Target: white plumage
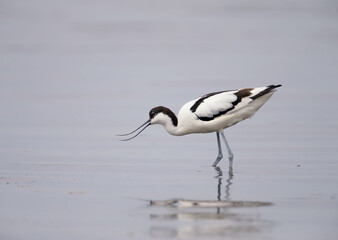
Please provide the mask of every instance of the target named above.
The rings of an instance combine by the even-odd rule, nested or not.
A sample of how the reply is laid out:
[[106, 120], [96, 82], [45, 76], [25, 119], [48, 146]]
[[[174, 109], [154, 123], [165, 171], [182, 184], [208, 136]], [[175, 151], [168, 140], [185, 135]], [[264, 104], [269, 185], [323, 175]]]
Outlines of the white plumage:
[[132, 134], [144, 126], [145, 127], [132, 137], [122, 140], [124, 141], [132, 139], [141, 133], [144, 129], [153, 124], [159, 124], [163, 125], [167, 132], [173, 135], [178, 136], [195, 133], [203, 133], [216, 132], [219, 153], [216, 160], [212, 166], [216, 166], [223, 156], [220, 141], [219, 135], [221, 135], [227, 148], [230, 162], [230, 167], [232, 170], [232, 165], [233, 155], [224, 135], [223, 130], [247, 118], [252, 117], [255, 113], [272, 95], [277, 87], [282, 85], [270, 85], [265, 87], [250, 88], [246, 88], [235, 90], [216, 92], [207, 94], [197, 99], [190, 101], [182, 106], [177, 117], [170, 109], [160, 106], [153, 108], [149, 113], [149, 120], [135, 130], [130, 133], [121, 135], [119, 136], [124, 136]]

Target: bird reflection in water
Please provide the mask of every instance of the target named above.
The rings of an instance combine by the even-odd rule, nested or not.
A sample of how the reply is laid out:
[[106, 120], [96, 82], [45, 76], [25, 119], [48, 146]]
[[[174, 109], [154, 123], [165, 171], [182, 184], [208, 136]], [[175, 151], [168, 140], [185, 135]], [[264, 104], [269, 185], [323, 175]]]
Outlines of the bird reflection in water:
[[[219, 201], [223, 200], [221, 199], [222, 191], [222, 187], [223, 173], [220, 167], [214, 167], [217, 173], [218, 174], [214, 177], [217, 179], [218, 179], [217, 192], [217, 200]], [[225, 192], [225, 196], [224, 200], [230, 200], [230, 186], [232, 185], [233, 173], [231, 169], [228, 173], [228, 178], [226, 179]], [[220, 214], [221, 212], [221, 208], [217, 208], [217, 214]]]
[[[260, 234], [265, 228], [271, 228], [272, 222], [263, 220], [257, 212], [248, 211], [244, 212], [234, 210], [240, 207], [254, 207], [271, 205], [271, 203], [243, 201], [231, 201], [231, 187], [233, 187], [233, 182], [234, 176], [232, 171], [224, 173], [220, 167], [215, 167], [217, 183], [217, 190], [216, 201], [201, 201], [195, 200], [173, 199], [162, 201], [152, 201], [153, 205], [162, 206], [168, 206], [165, 209], [153, 208], [157, 213], [150, 214], [150, 218], [153, 223], [150, 229], [149, 233], [151, 237], [176, 237], [181, 238], [202, 236], [203, 237], [222, 237], [226, 236], [230, 237], [247, 236], [252, 236], [252, 234]], [[221, 190], [224, 183], [225, 190]], [[222, 191], [226, 194], [222, 197]], [[162, 212], [166, 213], [158, 213], [158, 211]], [[223, 177], [227, 174], [226, 178]]]
[[[222, 189], [221, 191], [222, 187], [223, 173], [220, 167], [214, 167], [217, 173], [218, 174], [214, 177], [217, 179], [218, 179], [217, 192], [217, 200], [220, 201], [221, 201]], [[233, 173], [234, 172], [230, 171], [228, 173], [228, 178], [226, 179], [225, 192], [225, 196], [224, 200], [230, 200], [230, 187], [232, 184], [233, 177]]]

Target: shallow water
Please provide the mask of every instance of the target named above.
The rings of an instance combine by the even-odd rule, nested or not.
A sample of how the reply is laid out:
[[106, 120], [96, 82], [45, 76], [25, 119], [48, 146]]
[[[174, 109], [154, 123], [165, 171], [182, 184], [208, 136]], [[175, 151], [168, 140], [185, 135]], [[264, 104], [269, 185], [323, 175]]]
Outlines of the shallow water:
[[[0, 113], [0, 239], [138, 239], [161, 238], [208, 239], [336, 239], [338, 234], [338, 162], [337, 135], [338, 131], [336, 97], [338, 70], [338, 29], [337, 4], [333, 1], [286, 1], [280, 2], [252, 1], [170, 1], [166, 2], [150, 1], [61, 1], [50, 2], [38, 1], [3, 1], [0, 19]], [[228, 174], [226, 156], [220, 163], [220, 169], [211, 167], [218, 153], [215, 134], [192, 135], [181, 137], [170, 136], [159, 126], [150, 127], [132, 142], [120, 142], [114, 135], [132, 130], [147, 119], [149, 110], [156, 105], [168, 106], [177, 113], [183, 103], [209, 92], [244, 87], [264, 86], [270, 84], [284, 85], [255, 116], [224, 131], [235, 154], [233, 175]], [[243, 208], [183, 208], [150, 206], [148, 200], [162, 201], [174, 198], [197, 200], [219, 200], [272, 202], [271, 206]]]

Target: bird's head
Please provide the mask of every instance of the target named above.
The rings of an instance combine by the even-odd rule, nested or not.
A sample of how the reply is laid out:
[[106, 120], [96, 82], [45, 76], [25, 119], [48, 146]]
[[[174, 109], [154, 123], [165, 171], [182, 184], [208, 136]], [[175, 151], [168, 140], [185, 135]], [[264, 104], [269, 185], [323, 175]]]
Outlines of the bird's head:
[[158, 106], [150, 110], [149, 115], [149, 119], [151, 124], [160, 124], [165, 125], [169, 122], [170, 124], [170, 122], [175, 126], [177, 126], [177, 119], [175, 115], [171, 110], [167, 108], [162, 106]]
[[[171, 110], [167, 108], [162, 106], [158, 106], [151, 109], [149, 113], [149, 120], [148, 120], [143, 124], [135, 130], [131, 132], [126, 134], [118, 135], [119, 136], [127, 136], [136, 132], [137, 132], [135, 135], [131, 137], [126, 139], [122, 139], [121, 141], [127, 141], [132, 139], [136, 137], [137, 136], [149, 126], [155, 124], [160, 124], [166, 126], [167, 124], [171, 124], [176, 127], [178, 123], [177, 117], [175, 115]], [[137, 131], [140, 129], [141, 129], [138, 133]]]

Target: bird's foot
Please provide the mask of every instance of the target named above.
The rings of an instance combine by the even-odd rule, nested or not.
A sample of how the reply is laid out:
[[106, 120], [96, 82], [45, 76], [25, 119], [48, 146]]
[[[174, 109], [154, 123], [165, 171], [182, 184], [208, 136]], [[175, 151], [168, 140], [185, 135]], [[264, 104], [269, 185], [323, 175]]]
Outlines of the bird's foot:
[[223, 157], [223, 155], [221, 154], [219, 154], [216, 159], [212, 166], [214, 167], [218, 166], [217, 165]]

